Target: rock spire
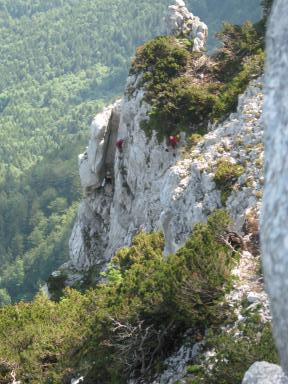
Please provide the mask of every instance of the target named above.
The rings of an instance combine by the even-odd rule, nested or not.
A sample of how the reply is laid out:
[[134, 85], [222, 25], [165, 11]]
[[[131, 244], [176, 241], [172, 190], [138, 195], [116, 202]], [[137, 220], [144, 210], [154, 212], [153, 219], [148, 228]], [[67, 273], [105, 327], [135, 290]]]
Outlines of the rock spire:
[[175, 0], [175, 4], [168, 7], [169, 10], [167, 20], [168, 33], [174, 35], [187, 38], [193, 41], [193, 51], [198, 52], [202, 51], [205, 47], [205, 45], [208, 35], [208, 28], [206, 24], [201, 21], [199, 17], [193, 15], [187, 8], [183, 0]]

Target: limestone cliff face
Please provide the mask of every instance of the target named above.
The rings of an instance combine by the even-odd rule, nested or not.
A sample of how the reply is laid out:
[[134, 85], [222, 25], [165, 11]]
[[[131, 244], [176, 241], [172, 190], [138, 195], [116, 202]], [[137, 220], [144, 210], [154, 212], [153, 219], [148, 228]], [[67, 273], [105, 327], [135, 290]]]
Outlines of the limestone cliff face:
[[288, 137], [287, 124], [288, 118], [287, 97], [288, 93], [287, 74], [288, 53], [287, 49], [288, 39], [288, 32], [286, 24], [287, 4], [284, 0], [278, 0], [274, 3], [269, 23], [267, 35], [267, 54], [265, 90], [265, 123], [266, 127], [265, 144], [265, 179], [266, 177], [263, 205], [261, 234], [262, 242], [264, 272], [267, 289], [271, 302], [271, 309], [273, 317], [275, 339], [280, 355], [282, 366], [288, 376], [288, 362], [287, 321], [288, 317], [287, 294], [288, 284], [287, 273], [288, 261], [287, 257], [288, 251], [288, 220], [288, 201], [287, 197], [288, 185], [288, 163], [287, 159]]
[[[164, 142], [159, 144], [155, 135], [149, 140], [141, 127], [141, 123], [148, 118], [149, 106], [144, 99], [144, 90], [138, 86], [141, 75], [128, 77], [124, 99], [107, 108], [94, 119], [91, 128], [91, 136], [88, 148], [84, 155], [80, 156], [80, 174], [85, 196], [80, 206], [77, 218], [70, 241], [70, 261], [64, 268], [76, 272], [82, 272], [96, 266], [101, 270], [105, 267], [117, 249], [130, 244], [135, 234], [142, 230], [148, 231], [163, 230], [166, 240], [165, 255], [174, 252], [183, 245], [196, 223], [206, 220], [207, 216], [216, 208], [221, 207], [220, 193], [213, 180], [219, 159], [228, 158], [234, 163], [241, 163], [245, 165], [245, 172], [235, 183], [234, 189], [227, 201], [227, 208], [235, 222], [235, 229], [240, 232], [248, 209], [259, 208], [263, 180], [262, 169], [262, 85], [261, 80], [253, 81], [245, 93], [239, 100], [238, 111], [222, 124], [214, 127], [191, 149], [185, 149], [185, 139], [184, 135], [175, 151]], [[123, 148], [117, 148], [117, 140], [123, 140]]]

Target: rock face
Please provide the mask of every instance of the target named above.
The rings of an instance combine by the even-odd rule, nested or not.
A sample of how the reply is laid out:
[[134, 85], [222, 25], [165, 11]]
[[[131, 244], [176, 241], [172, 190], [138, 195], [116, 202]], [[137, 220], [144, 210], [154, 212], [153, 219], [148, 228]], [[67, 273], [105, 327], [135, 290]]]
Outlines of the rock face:
[[[201, 353], [205, 345], [201, 342], [194, 344], [189, 341], [189, 337], [186, 336], [185, 344], [174, 354], [164, 361], [165, 371], [156, 379], [151, 384], [169, 384], [182, 383], [180, 381], [187, 372], [187, 365]], [[133, 384], [132, 382], [128, 384]]]
[[118, 132], [120, 113], [120, 100], [113, 105], [104, 109], [102, 113], [97, 115], [93, 121], [91, 127], [91, 138], [86, 152], [79, 156], [79, 163], [81, 183], [87, 194], [95, 189], [100, 188], [107, 173], [108, 172], [112, 172], [114, 165], [115, 148]]
[[288, 267], [288, 160], [288, 132], [287, 128], [288, 116], [288, 108], [287, 104], [288, 90], [287, 76], [288, 64], [288, 31], [286, 23], [287, 9], [287, 1], [279, 0], [274, 4], [268, 28], [267, 45], [267, 57], [265, 95], [266, 154], [266, 178], [263, 205], [261, 232], [265, 278], [267, 287], [271, 302], [271, 308], [274, 325], [274, 332], [284, 371], [288, 374], [288, 338], [287, 334], [288, 320], [288, 277], [287, 273]]
[[265, 362], [255, 362], [251, 367], [246, 373], [242, 382], [242, 384], [288, 384], [288, 380], [283, 371], [279, 366]]
[[[70, 241], [70, 261], [62, 268], [69, 273], [71, 280], [78, 279], [80, 274], [92, 267], [102, 271], [118, 248], [131, 244], [132, 237], [142, 230], [148, 231], [163, 230], [166, 239], [165, 254], [173, 253], [184, 244], [196, 223], [203, 222], [214, 209], [221, 207], [220, 193], [213, 180], [219, 159], [226, 158], [235, 163], [243, 162], [247, 165], [245, 171], [236, 183], [233, 191], [227, 201], [227, 208], [235, 222], [235, 229], [240, 233], [245, 219], [246, 211], [259, 205], [258, 200], [261, 194], [262, 184], [262, 167], [255, 164], [255, 160], [261, 161], [263, 155], [261, 114], [262, 106], [262, 81], [253, 81], [244, 95], [240, 97], [238, 111], [222, 124], [211, 129], [196, 146], [185, 153], [184, 136], [175, 150], [167, 145], [165, 141], [159, 144], [155, 135], [149, 140], [141, 127], [141, 122], [146, 121], [150, 107], [144, 100], [144, 91], [138, 86], [139, 76], [128, 77], [127, 90], [121, 105], [117, 103], [96, 117], [92, 125], [90, 142], [87, 154], [81, 156], [80, 165], [81, 179], [86, 195], [80, 206], [77, 218]], [[107, 154], [113, 159], [112, 180], [105, 180], [103, 168]], [[124, 141], [122, 149], [117, 149], [116, 141], [116, 137]], [[89, 148], [95, 148], [95, 153]]]
[[206, 24], [200, 21], [199, 17], [194, 16], [186, 7], [184, 0], [176, 0], [174, 5], [169, 6], [169, 13], [167, 18], [167, 22], [168, 32], [175, 35], [179, 35], [188, 38], [193, 41], [193, 51], [198, 52], [202, 51], [204, 49], [206, 41], [208, 37], [208, 28]]

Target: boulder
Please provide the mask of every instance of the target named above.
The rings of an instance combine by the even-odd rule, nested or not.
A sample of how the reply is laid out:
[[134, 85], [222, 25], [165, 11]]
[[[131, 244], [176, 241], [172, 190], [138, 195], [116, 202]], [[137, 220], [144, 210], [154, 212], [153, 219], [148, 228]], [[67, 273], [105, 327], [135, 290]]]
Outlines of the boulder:
[[277, 365], [264, 362], [255, 362], [246, 373], [242, 382], [242, 384], [288, 384], [288, 379], [285, 375], [281, 367]]

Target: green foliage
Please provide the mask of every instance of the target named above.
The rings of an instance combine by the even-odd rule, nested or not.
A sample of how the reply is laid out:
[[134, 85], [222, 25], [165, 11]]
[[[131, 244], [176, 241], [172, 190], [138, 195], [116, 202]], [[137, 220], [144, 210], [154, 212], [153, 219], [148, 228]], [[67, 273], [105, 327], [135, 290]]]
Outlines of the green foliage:
[[179, 46], [177, 39], [170, 36], [160, 36], [149, 42], [143, 46], [137, 49], [136, 56], [132, 64], [131, 74], [135, 73], [144, 72], [144, 82], [151, 82], [156, 86], [160, 86], [163, 81], [167, 81], [183, 73], [187, 64], [188, 54], [187, 50]]
[[[190, 240], [174, 255], [170, 255], [166, 261], [163, 257], [164, 239], [162, 233], [141, 233], [136, 236], [131, 247], [121, 249], [113, 259], [113, 263], [105, 275], [105, 280], [98, 287], [83, 294], [68, 290], [58, 304], [40, 295], [31, 303], [23, 303], [13, 306], [7, 306], [0, 310], [0, 361], [5, 358], [9, 366], [16, 367], [17, 378], [24, 382], [41, 384], [65, 382], [64, 378], [76, 372], [85, 374], [86, 383], [124, 383], [132, 372], [137, 377], [149, 377], [151, 373], [161, 369], [161, 362], [174, 348], [180, 338], [188, 328], [219, 323], [219, 304], [229, 286], [231, 279], [230, 271], [235, 262], [231, 249], [218, 241], [218, 236], [228, 228], [229, 220], [224, 211], [215, 211], [210, 217], [207, 223], [196, 225]], [[192, 292], [182, 295], [190, 282]]]
[[67, 369], [65, 363], [71, 359], [83, 341], [83, 333], [87, 328], [89, 318], [95, 309], [95, 304], [93, 304], [92, 297], [85, 297], [74, 291], [67, 291], [65, 297], [57, 304], [39, 294], [32, 304], [23, 303], [13, 306], [7, 306], [0, 310], [0, 331], [1, 345], [0, 349], [1, 361], [6, 361], [7, 366], [14, 367], [18, 377], [21, 377], [21, 382], [26, 383], [36, 384], [61, 383], [60, 378], [64, 378], [68, 373], [73, 374], [73, 370]]
[[[218, 309], [222, 298], [228, 288], [231, 281], [231, 276], [230, 272], [235, 260], [230, 249], [218, 241], [218, 237], [222, 230], [226, 229], [229, 222], [227, 215], [222, 211], [216, 211], [210, 218], [207, 224], [200, 224], [195, 226], [190, 240], [174, 255], [170, 255], [167, 260], [163, 259], [163, 237], [160, 233], [150, 234], [142, 233], [136, 236], [131, 247], [120, 250], [113, 260], [114, 266], [107, 274], [108, 280], [98, 291], [98, 302], [102, 309], [98, 312], [101, 316], [102, 329], [99, 335], [93, 335], [88, 354], [95, 357], [95, 367], [90, 373], [90, 377], [97, 378], [110, 377], [106, 382], [112, 382], [112, 375], [116, 381], [126, 377], [127, 373], [133, 371], [136, 376], [145, 377], [157, 368], [158, 363], [171, 351], [179, 338], [187, 328], [197, 325], [203, 326], [213, 323], [218, 323], [222, 315]], [[103, 333], [110, 348], [110, 366], [114, 367], [113, 374], [105, 367], [103, 358], [107, 359], [108, 351], [99, 353], [98, 346], [103, 344]], [[114, 377], [116, 366], [119, 376]], [[111, 281], [108, 276], [113, 276]]]
[[223, 158], [218, 161], [217, 166], [214, 177], [214, 180], [217, 186], [221, 191], [221, 201], [224, 206], [227, 200], [231, 193], [234, 185], [238, 178], [242, 175], [244, 171], [244, 167], [241, 165], [232, 163], [230, 159]]
[[209, 120], [217, 121], [223, 118], [236, 109], [238, 97], [246, 88], [250, 80], [262, 73], [264, 64], [264, 46], [263, 29], [260, 24], [246, 23], [242, 26], [225, 23], [222, 32], [217, 34], [223, 45], [210, 59], [201, 53], [192, 53], [189, 44], [184, 44], [183, 40], [170, 37], [162, 37], [154, 39], [137, 50], [136, 57], [132, 63], [132, 73], [143, 73], [143, 81], [146, 91], [146, 100], [152, 107], [148, 119], [142, 126], [149, 137], [154, 129], [157, 133], [159, 141], [168, 136], [184, 131], [190, 135], [194, 131], [201, 133], [205, 132]]
[[214, 86], [201, 86], [191, 83], [189, 77], [185, 75], [189, 61], [199, 58], [199, 54], [189, 52], [189, 48], [181, 46], [176, 38], [172, 37], [159, 37], [146, 44], [137, 51], [136, 57], [132, 64], [132, 73], [136, 73], [143, 72], [143, 82], [147, 91], [146, 98], [148, 102], [152, 105], [152, 110], [149, 115], [149, 119], [144, 125], [144, 129], [148, 135], [151, 135], [153, 130], [157, 131], [158, 139], [161, 140], [166, 136], [178, 133], [179, 131], [184, 130], [187, 125], [199, 124], [203, 123], [204, 116], [211, 113], [215, 97], [211, 89]]
[[11, 304], [11, 299], [9, 294], [6, 289], [0, 289], [0, 307], [4, 306], [5, 305]]
[[52, 272], [68, 259], [68, 238], [71, 232], [77, 202], [81, 196], [77, 162], [77, 156], [87, 144], [88, 126], [94, 115], [107, 103], [121, 93], [127, 75], [130, 58], [136, 45], [160, 32], [163, 25], [157, 21], [165, 6], [151, 1], [129, 3], [117, 0], [102, 1], [58, 0], [45, 1], [19, 0], [2, 0], [0, 6], [0, 51], [1, 55], [0, 102], [0, 158], [0, 260], [1, 264], [0, 289], [5, 289], [13, 301], [31, 299]]
[[203, 370], [203, 367], [200, 365], [191, 365], [187, 367], [187, 373], [190, 374], [196, 374]]
[[222, 91], [213, 107], [212, 116], [213, 114], [214, 119], [220, 119], [236, 109], [238, 101], [238, 96], [245, 91], [250, 80], [257, 77], [261, 73], [263, 72], [265, 56], [264, 51], [260, 51], [260, 53], [252, 56], [243, 61], [243, 66], [239, 73], [228, 83], [223, 87]]
[[195, 373], [195, 382], [203, 384], [241, 384], [245, 373], [255, 361], [266, 361], [272, 363], [279, 364], [279, 360], [276, 348], [274, 342], [270, 323], [263, 324], [259, 319], [258, 313], [245, 313], [247, 320], [237, 328], [228, 333], [224, 331], [216, 332], [210, 332], [206, 341], [206, 348], [215, 350], [215, 355], [208, 362], [204, 362], [202, 366], [202, 372]]

